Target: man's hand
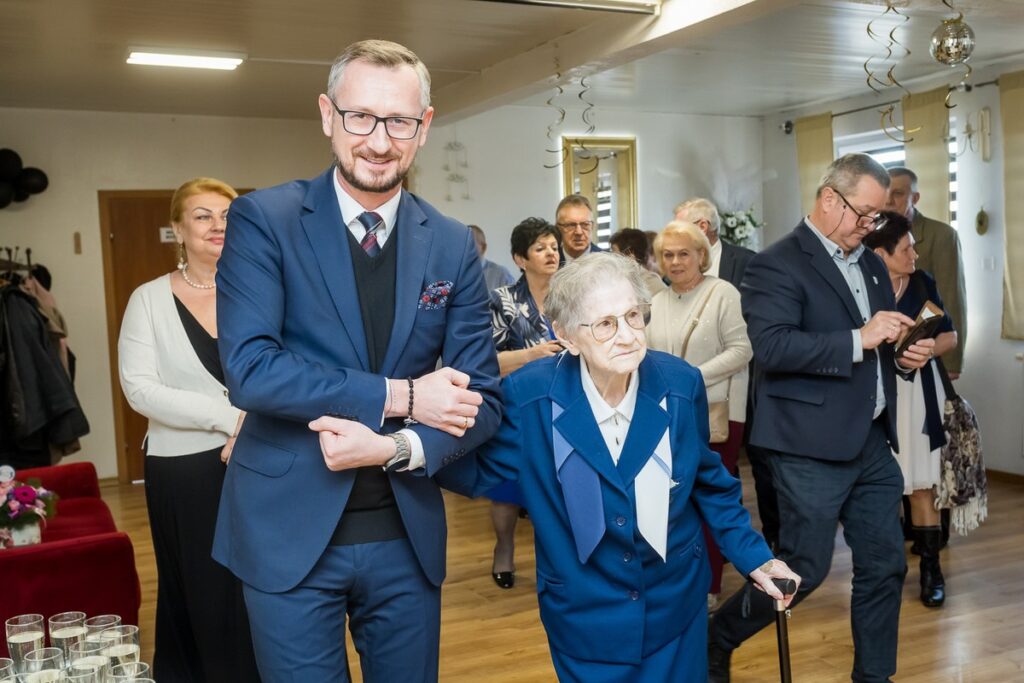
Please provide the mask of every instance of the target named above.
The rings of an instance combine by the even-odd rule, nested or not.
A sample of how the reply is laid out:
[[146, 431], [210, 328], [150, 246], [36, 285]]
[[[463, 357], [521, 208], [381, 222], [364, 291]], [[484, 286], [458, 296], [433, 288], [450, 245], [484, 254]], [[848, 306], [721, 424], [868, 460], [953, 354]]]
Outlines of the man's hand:
[[791, 570], [785, 562], [777, 559], [773, 559], [751, 572], [749, 576], [757, 588], [776, 600], [784, 600], [784, 604], [788, 607], [795, 595], [784, 596], [772, 582], [772, 578], [793, 579], [799, 588], [801, 578]]
[[[448, 433], [456, 437], [461, 437], [473, 426], [483, 400], [479, 393], [468, 389], [470, 376], [448, 366], [414, 380], [414, 394], [413, 419], [422, 424]], [[402, 380], [390, 380], [392, 389], [392, 403], [387, 413], [388, 417], [403, 417], [408, 415], [409, 391], [407, 382]]]
[[339, 471], [367, 466], [382, 466], [395, 455], [396, 447], [393, 439], [377, 434], [358, 422], [324, 416], [308, 424], [310, 429], [319, 433], [320, 446], [327, 468], [332, 471]]
[[897, 363], [904, 369], [918, 369], [922, 367], [933, 357], [934, 353], [935, 339], [929, 338], [918, 340], [905, 350], [902, 356], [897, 359]]
[[886, 342], [892, 343], [896, 342], [900, 335], [903, 327], [910, 328], [915, 324], [913, 320], [907, 316], [895, 311], [879, 311], [860, 329], [862, 346], [866, 350], [872, 350], [878, 347], [881, 343]]

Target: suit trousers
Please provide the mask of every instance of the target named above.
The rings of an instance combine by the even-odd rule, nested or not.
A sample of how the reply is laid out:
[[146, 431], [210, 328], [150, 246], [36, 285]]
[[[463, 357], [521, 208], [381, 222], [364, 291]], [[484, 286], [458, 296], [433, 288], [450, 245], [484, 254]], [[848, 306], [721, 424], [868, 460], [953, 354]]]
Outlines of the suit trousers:
[[264, 683], [302, 683], [312, 681], [349, 682], [350, 678], [345, 641], [346, 614], [365, 683], [435, 683], [438, 678], [440, 615], [440, 589], [427, 580], [407, 538], [372, 543], [330, 546], [301, 584], [284, 593], [265, 593], [245, 584], [244, 593], [251, 620], [252, 635], [260, 674]]
[[[794, 605], [803, 599], [825, 580], [830, 569], [837, 527], [840, 521], [853, 558], [853, 588], [851, 600], [851, 619], [855, 650], [852, 680], [858, 683], [886, 682], [896, 671], [899, 614], [906, 566], [899, 515], [903, 483], [902, 474], [887, 442], [883, 417], [873, 422], [866, 442], [856, 457], [849, 461], [827, 461], [770, 451], [770, 460], [778, 496], [781, 525], [778, 556], [803, 578]], [[731, 650], [775, 620], [773, 601], [763, 593], [747, 586], [729, 599], [714, 615], [711, 636], [720, 648]]]

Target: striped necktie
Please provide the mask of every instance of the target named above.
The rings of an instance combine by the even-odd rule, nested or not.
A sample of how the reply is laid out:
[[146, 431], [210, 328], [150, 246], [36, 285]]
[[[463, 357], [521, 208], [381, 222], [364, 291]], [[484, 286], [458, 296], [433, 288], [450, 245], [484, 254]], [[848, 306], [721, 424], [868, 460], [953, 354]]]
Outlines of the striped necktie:
[[360, 244], [364, 251], [372, 258], [377, 256], [380, 252], [380, 247], [376, 235], [377, 230], [383, 228], [383, 220], [376, 212], [364, 212], [358, 216], [358, 221], [366, 228], [366, 233]]

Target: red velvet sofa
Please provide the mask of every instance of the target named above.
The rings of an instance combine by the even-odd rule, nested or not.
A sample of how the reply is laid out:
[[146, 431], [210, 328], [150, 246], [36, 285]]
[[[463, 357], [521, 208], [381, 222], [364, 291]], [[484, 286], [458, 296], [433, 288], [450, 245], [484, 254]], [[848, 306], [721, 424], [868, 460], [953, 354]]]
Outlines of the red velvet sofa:
[[[119, 614], [125, 624], [137, 624], [141, 595], [132, 544], [127, 534], [118, 532], [108, 507], [101, 499], [95, 467], [89, 462], [20, 470], [15, 477], [21, 482], [37, 477], [43, 486], [58, 493], [57, 515], [43, 527], [41, 544], [0, 550], [0, 622], [19, 614], [40, 613], [47, 617], [60, 612], [76, 610], [91, 616], [102, 614]], [[7, 656], [6, 640], [0, 633], [0, 656]]]

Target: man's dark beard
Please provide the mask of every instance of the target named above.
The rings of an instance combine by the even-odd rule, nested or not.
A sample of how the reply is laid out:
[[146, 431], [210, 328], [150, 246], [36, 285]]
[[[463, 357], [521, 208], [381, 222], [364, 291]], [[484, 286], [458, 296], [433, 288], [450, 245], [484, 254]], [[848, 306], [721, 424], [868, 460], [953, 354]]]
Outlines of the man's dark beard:
[[408, 173], [408, 169], [398, 171], [393, 178], [382, 178], [378, 180], [378, 184], [374, 185], [368, 184], [358, 179], [355, 174], [346, 169], [336, 157], [336, 166], [340, 174], [350, 186], [362, 192], [381, 193], [387, 192], [402, 184]]

